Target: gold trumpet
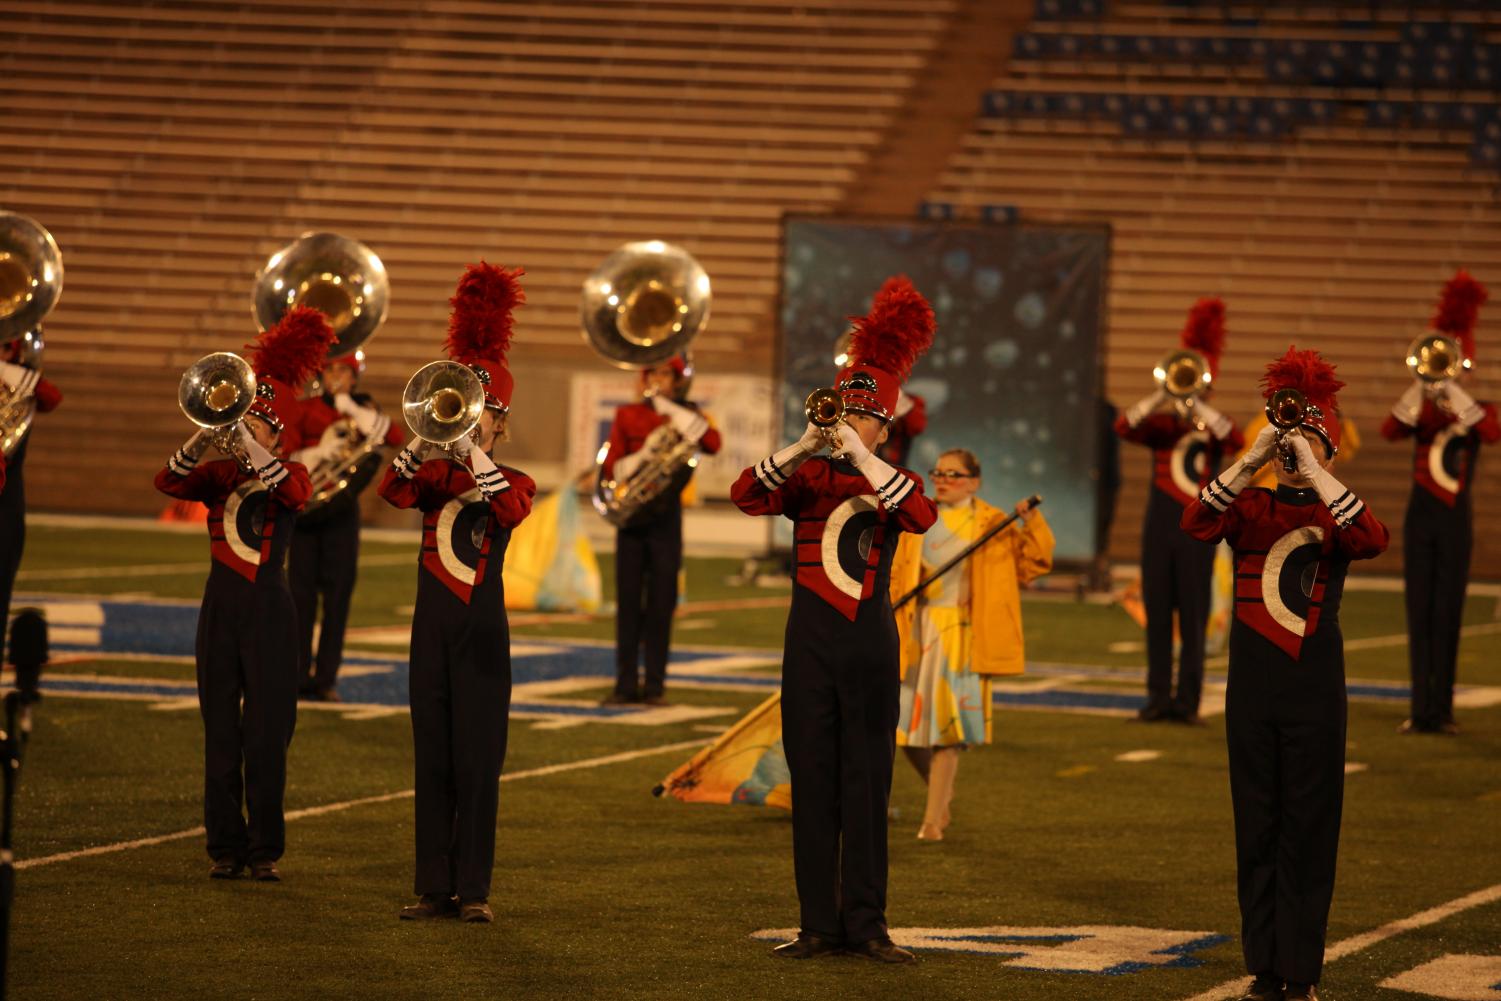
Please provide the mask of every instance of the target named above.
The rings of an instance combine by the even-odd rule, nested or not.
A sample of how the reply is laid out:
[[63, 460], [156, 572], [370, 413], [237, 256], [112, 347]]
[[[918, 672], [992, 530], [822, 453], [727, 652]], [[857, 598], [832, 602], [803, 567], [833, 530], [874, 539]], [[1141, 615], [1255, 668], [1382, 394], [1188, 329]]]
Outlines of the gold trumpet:
[[248, 413], [256, 397], [257, 379], [251, 364], [232, 352], [216, 352], [203, 357], [184, 372], [179, 384], [178, 399], [180, 408], [192, 423], [211, 432], [210, 438], [215, 447], [232, 458], [245, 470], [252, 470], [253, 466], [235, 431], [236, 424]]
[[1179, 413], [1186, 417], [1192, 416], [1194, 403], [1202, 393], [1210, 388], [1212, 380], [1211, 371], [1205, 357], [1198, 352], [1190, 349], [1179, 349], [1168, 354], [1153, 368], [1153, 376], [1161, 390], [1170, 397]]
[[843, 396], [837, 389], [830, 387], [815, 389], [805, 400], [805, 412], [808, 422], [820, 430], [832, 453], [843, 451], [844, 445], [838, 434], [838, 426], [845, 421], [847, 414]]
[[482, 383], [471, 368], [455, 361], [435, 361], [424, 366], [411, 377], [404, 390], [402, 402], [403, 417], [410, 430], [425, 441], [446, 449], [463, 437], [472, 436], [479, 423], [484, 407], [484, 392]]
[[1293, 432], [1300, 430], [1311, 434], [1318, 438], [1331, 456], [1337, 452], [1327, 434], [1319, 425], [1305, 423], [1308, 417], [1324, 418], [1324, 414], [1318, 406], [1308, 403], [1305, 394], [1295, 388], [1288, 387], [1275, 391], [1267, 400], [1265, 411], [1268, 422], [1278, 430], [1276, 441], [1285, 472], [1292, 473], [1297, 472], [1297, 458], [1285, 439]]
[[1454, 339], [1442, 334], [1428, 333], [1413, 340], [1407, 349], [1406, 364], [1415, 377], [1432, 386], [1451, 380], [1470, 367], [1469, 361], [1464, 355], [1460, 344]]

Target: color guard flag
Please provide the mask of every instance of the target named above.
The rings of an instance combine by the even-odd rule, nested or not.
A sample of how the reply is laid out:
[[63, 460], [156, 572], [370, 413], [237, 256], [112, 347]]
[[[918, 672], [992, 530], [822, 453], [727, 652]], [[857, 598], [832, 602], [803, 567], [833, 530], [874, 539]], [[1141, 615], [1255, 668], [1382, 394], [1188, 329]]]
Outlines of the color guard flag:
[[669, 794], [684, 802], [734, 803], [771, 806], [791, 810], [790, 777], [781, 739], [780, 693], [770, 697], [722, 735], [665, 778], [652, 792], [658, 796]]

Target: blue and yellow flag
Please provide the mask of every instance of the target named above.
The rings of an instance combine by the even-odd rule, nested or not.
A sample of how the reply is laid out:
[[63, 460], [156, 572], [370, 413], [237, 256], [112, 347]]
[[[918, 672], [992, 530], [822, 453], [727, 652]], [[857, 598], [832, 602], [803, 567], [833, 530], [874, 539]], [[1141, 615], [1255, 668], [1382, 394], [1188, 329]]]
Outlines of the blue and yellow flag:
[[791, 810], [790, 776], [782, 745], [779, 692], [754, 709], [719, 738], [669, 775], [654, 791], [657, 796], [668, 794], [684, 802], [734, 803], [771, 806]]
[[587, 537], [578, 527], [578, 498], [571, 486], [566, 485], [538, 500], [529, 515], [512, 533], [504, 563], [506, 608], [518, 610], [596, 612], [601, 606], [601, 581], [597, 560]]

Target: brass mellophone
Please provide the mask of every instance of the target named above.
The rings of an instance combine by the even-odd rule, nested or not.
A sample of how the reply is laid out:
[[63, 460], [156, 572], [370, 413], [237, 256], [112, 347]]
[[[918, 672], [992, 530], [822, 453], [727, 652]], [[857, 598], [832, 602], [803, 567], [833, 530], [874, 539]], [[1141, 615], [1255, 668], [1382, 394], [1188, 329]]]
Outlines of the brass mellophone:
[[837, 430], [839, 425], [845, 422], [846, 410], [842, 394], [836, 389], [829, 387], [815, 389], [805, 400], [805, 413], [809, 423], [820, 429], [831, 451], [837, 453], [844, 447]]

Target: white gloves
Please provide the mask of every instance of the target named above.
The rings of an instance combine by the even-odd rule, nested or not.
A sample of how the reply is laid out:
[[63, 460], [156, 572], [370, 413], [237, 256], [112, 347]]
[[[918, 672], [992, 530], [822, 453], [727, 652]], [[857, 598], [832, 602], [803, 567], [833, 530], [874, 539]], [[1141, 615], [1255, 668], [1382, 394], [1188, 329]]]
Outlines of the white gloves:
[[471, 447], [468, 451], [471, 469], [479, 489], [487, 500], [509, 488], [510, 484], [485, 450]]
[[793, 447], [801, 449], [808, 455], [816, 454], [826, 446], [827, 440], [822, 429], [809, 422], [806, 426], [802, 435]]
[[1461, 424], [1467, 428], [1473, 427], [1485, 417], [1483, 408], [1461, 387], [1452, 379], [1443, 383], [1441, 390]]
[[645, 456], [641, 451], [622, 456], [615, 461], [613, 468], [613, 474], [616, 481], [621, 482], [628, 480], [645, 461]]
[[1209, 404], [1201, 399], [1194, 401], [1193, 408], [1200, 416], [1209, 432], [1217, 439], [1223, 439], [1229, 435], [1233, 427], [1232, 422]]
[[1348, 527], [1364, 511], [1364, 503], [1320, 465], [1307, 438], [1301, 435], [1289, 435], [1286, 440], [1297, 460], [1298, 471], [1305, 477], [1341, 528]]
[[410, 480], [415, 476], [426, 454], [431, 447], [431, 443], [419, 437], [414, 437], [392, 461], [392, 467], [402, 478]]
[[767, 490], [774, 491], [784, 484], [791, 475], [803, 462], [823, 448], [826, 443], [822, 431], [809, 422], [799, 440], [757, 463], [754, 469], [757, 478]]
[[1125, 410], [1124, 414], [1129, 428], [1134, 428], [1167, 399], [1167, 393], [1159, 387], [1155, 392], [1133, 404]]
[[843, 452], [875, 489], [883, 506], [888, 510], [895, 510], [915, 487], [915, 481], [877, 456], [868, 448], [855, 430], [848, 425], [842, 424], [837, 427]]
[[1415, 379], [1394, 405], [1391, 411], [1392, 416], [1402, 423], [1408, 426], [1416, 426], [1422, 406], [1425, 387], [1421, 380]]
[[199, 429], [180, 447], [168, 461], [168, 465], [172, 472], [179, 476], [186, 477], [191, 473], [198, 463], [211, 441], [211, 433], [206, 429]]
[[708, 431], [708, 422], [702, 415], [691, 409], [683, 406], [659, 393], [650, 398], [651, 405], [658, 414], [665, 416], [672, 427], [687, 440], [697, 442]]
[[40, 377], [40, 372], [26, 367], [8, 362], [0, 362], [0, 379], [13, 395], [24, 398], [32, 394]]
[[245, 450], [255, 470], [259, 471], [276, 460], [275, 456], [257, 442], [243, 421], [239, 421], [236, 426], [239, 442]]
[[872, 454], [859, 435], [850, 425], [842, 423], [836, 427], [837, 436], [841, 443], [840, 453], [849, 459], [858, 469], [862, 461]]
[[1251, 481], [1258, 470], [1270, 460], [1276, 449], [1278, 429], [1268, 423], [1260, 432], [1241, 458], [1217, 476], [1202, 490], [1199, 498], [1202, 503], [1221, 514], [1232, 504], [1238, 495]]
[[352, 396], [346, 392], [334, 396], [334, 406], [338, 412], [352, 419], [357, 429], [368, 438], [383, 440], [391, 425], [391, 419], [372, 408], [362, 406], [355, 402]]
[[448, 444], [449, 449], [454, 457], [461, 460], [469, 456], [474, 449], [475, 444], [470, 434], [466, 434]]

